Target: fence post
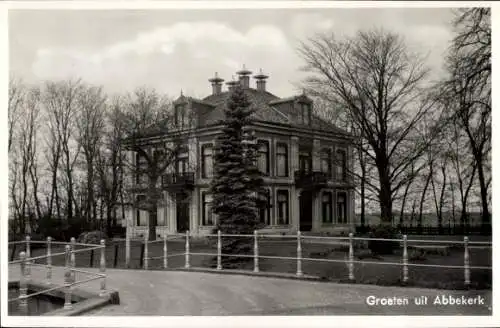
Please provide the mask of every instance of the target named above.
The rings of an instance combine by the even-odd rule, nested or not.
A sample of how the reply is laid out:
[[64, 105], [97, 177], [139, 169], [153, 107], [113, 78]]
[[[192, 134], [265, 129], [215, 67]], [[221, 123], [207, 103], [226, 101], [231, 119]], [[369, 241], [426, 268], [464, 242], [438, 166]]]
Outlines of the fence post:
[[20, 312], [26, 315], [28, 314], [28, 305], [26, 296], [27, 294], [27, 290], [26, 269], [26, 253], [21, 251], [19, 256], [21, 261], [20, 264], [20, 276], [19, 289], [20, 293], [19, 306]]
[[222, 251], [221, 234], [221, 232], [222, 231], [218, 230], [217, 235], [217, 270], [222, 270], [222, 265], [221, 261]]
[[126, 259], [125, 260], [126, 268], [129, 268], [130, 266], [130, 236], [129, 229], [126, 230], [125, 248], [125, 255]]
[[353, 232], [349, 233], [349, 262], [348, 266], [349, 276], [349, 280], [353, 281], [355, 279], [354, 274], [354, 256], [353, 237]]
[[31, 256], [31, 245], [30, 240], [31, 240], [30, 236], [26, 236], [26, 256], [27, 260], [26, 265], [26, 279], [28, 279], [28, 281], [31, 277], [31, 264], [30, 260]]
[[167, 238], [168, 236], [166, 230], [164, 232], [163, 250], [163, 265], [164, 269], [167, 269], [168, 267], [168, 262], [167, 251], [168, 253], [167, 244]]
[[469, 256], [468, 241], [468, 237], [464, 237], [464, 272], [465, 284], [467, 288], [471, 283], [470, 278], [470, 261]]
[[257, 230], [254, 230], [254, 272], [259, 272], [259, 258], [258, 241], [258, 234]]
[[408, 259], [407, 240], [407, 235], [403, 235], [403, 281], [405, 284], [408, 280]]
[[49, 284], [51, 283], [52, 273], [52, 264], [51, 245], [51, 236], [47, 237], [47, 264], [46, 266], [47, 270], [46, 274], [47, 284]]
[[297, 268], [296, 275], [299, 277], [303, 275], [302, 268], [302, 256], [301, 237], [301, 232], [299, 231], [297, 231]]
[[68, 310], [72, 309], [71, 296], [71, 278], [72, 280], [71, 273], [72, 275], [71, 268], [71, 246], [66, 244], [65, 249], [65, 273], [64, 277], [65, 291], [65, 297], [64, 310]]
[[76, 240], [73, 236], [70, 240], [71, 244], [71, 265], [72, 271], [71, 269], [72, 275], [71, 274], [72, 282], [75, 282], [75, 273], [74, 269], [76, 265], [75, 252], [76, 244]]
[[100, 241], [101, 249], [100, 268], [100, 272], [103, 276], [104, 275], [101, 279], [100, 294], [98, 295], [103, 296], [104, 296], [106, 292], [106, 272], [105, 274], [106, 268], [106, 264], [105, 255], [106, 247], [105, 242], [103, 239]]
[[144, 258], [143, 256], [144, 265], [143, 265], [145, 270], [148, 270], [148, 242], [149, 238], [148, 233], [145, 234], [144, 243]]
[[189, 230], [186, 231], [186, 235], [185, 254], [185, 267], [186, 269], [190, 268], [189, 255], [190, 246], [189, 243]]

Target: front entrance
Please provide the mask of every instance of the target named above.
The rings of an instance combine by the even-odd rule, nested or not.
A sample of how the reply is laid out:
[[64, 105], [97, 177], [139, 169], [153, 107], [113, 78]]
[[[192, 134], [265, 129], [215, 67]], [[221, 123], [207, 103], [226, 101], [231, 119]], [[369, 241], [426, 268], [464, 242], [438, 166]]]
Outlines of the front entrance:
[[312, 192], [302, 191], [299, 197], [300, 211], [300, 231], [311, 231], [312, 227], [312, 205], [313, 199], [311, 193]]
[[178, 194], [177, 196], [176, 203], [176, 212], [177, 232], [179, 233], [183, 233], [189, 230], [189, 198], [182, 194]]

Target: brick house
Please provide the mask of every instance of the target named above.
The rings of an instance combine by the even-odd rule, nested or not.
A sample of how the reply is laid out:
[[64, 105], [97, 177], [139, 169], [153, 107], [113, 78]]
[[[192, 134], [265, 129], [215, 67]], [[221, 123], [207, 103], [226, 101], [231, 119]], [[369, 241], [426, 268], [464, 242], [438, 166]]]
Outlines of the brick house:
[[[304, 94], [285, 98], [277, 97], [265, 89], [268, 76], [261, 73], [253, 76], [256, 82], [255, 89], [250, 86], [251, 71], [244, 69], [236, 73], [239, 77], [238, 81], [227, 81], [228, 91], [221, 90], [224, 80], [216, 76], [210, 80], [213, 93], [203, 99], [181, 96], [174, 102], [175, 113], [178, 123], [183, 121], [187, 112], [195, 113], [194, 129], [186, 141], [185, 151], [180, 154], [175, 166], [164, 175], [163, 203], [158, 206], [157, 234], [161, 234], [166, 230], [170, 233], [183, 233], [188, 229], [193, 236], [200, 236], [211, 232], [216, 220], [210, 209], [211, 196], [208, 192], [213, 170], [213, 153], [216, 136], [222, 131], [219, 122], [224, 116], [224, 110], [232, 88], [237, 84], [241, 84], [253, 106], [257, 107], [254, 123], [251, 128], [260, 145], [258, 165], [263, 174], [268, 192], [268, 207], [260, 209], [260, 218], [266, 225], [262, 232], [293, 233], [297, 231], [326, 232], [338, 234], [350, 231], [354, 222], [354, 185], [350, 174], [352, 165], [353, 137], [347, 132], [317, 117], [313, 112], [313, 101]], [[141, 236], [147, 231], [148, 213], [131, 207], [126, 212], [127, 231], [133, 236]], [[146, 197], [138, 193], [134, 197]], [[135, 155], [129, 152], [132, 161]]]

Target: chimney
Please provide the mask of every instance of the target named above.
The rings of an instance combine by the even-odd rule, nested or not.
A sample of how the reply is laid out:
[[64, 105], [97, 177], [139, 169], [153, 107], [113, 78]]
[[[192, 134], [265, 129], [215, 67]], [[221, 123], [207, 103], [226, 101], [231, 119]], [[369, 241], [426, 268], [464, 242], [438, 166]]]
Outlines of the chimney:
[[213, 95], [217, 95], [221, 93], [222, 89], [222, 83], [225, 80], [219, 77], [217, 72], [215, 72], [215, 76], [213, 78], [209, 79], [209, 83], [210, 81], [212, 85], [212, 93]]
[[253, 74], [252, 73], [252, 72], [246, 69], [245, 66], [246, 65], [243, 65], [243, 69], [235, 73], [239, 75], [239, 80], [243, 89], [247, 89], [250, 87], [249, 83], [250, 79], [249, 75]]
[[233, 79], [230, 81], [226, 82], [226, 85], [228, 85], [228, 90], [231, 91], [239, 84], [240, 84], [240, 81], [235, 80], [233, 75]]
[[266, 80], [268, 77], [267, 75], [263, 74], [262, 69], [260, 69], [260, 73], [259, 74], [254, 76], [254, 79], [256, 79], [256, 87], [258, 91], [262, 91], [262, 92], [266, 91]]

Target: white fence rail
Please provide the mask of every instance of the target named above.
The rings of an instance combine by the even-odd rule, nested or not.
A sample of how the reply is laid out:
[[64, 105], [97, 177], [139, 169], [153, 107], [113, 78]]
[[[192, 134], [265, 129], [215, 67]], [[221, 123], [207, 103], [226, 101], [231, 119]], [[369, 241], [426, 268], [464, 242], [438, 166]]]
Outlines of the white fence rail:
[[[65, 299], [64, 304], [64, 309], [68, 310], [72, 310], [72, 290], [74, 286], [84, 284], [96, 280], [101, 280], [100, 291], [100, 296], [106, 295], [106, 278], [105, 241], [101, 240], [100, 245], [76, 243], [75, 238], [71, 238], [70, 243], [54, 241], [48, 236], [46, 241], [33, 241], [28, 235], [25, 240], [21, 241], [9, 242], [9, 246], [25, 245], [24, 250], [19, 253], [19, 259], [8, 261], [9, 265], [19, 264], [20, 269], [19, 292], [19, 296], [8, 300], [8, 302], [18, 302], [20, 313], [24, 314], [28, 314], [28, 299], [35, 296], [57, 290], [64, 290]], [[34, 293], [28, 294], [29, 283], [32, 279], [31, 266], [40, 266], [46, 268], [46, 284], [53, 285], [52, 272], [52, 259], [57, 256], [64, 256], [65, 260], [64, 277], [64, 281], [57, 284], [53, 287], [41, 290]], [[97, 249], [101, 250], [100, 266], [99, 273], [76, 269], [76, 254], [95, 250]], [[31, 252], [32, 244], [46, 244], [46, 254], [40, 256], [32, 257]], [[52, 253], [52, 245], [64, 245], [65, 252], [56, 253]], [[76, 279], [76, 272], [89, 276], [89, 278], [78, 281]], [[46, 259], [46, 264], [38, 264], [34, 261]], [[83, 249], [76, 249], [76, 246], [81, 246]]]
[[[463, 240], [425, 240], [415, 239], [411, 240], [405, 235], [400, 239], [354, 237], [352, 233], [345, 237], [317, 236], [304, 236], [300, 231], [295, 235], [282, 235], [260, 234], [256, 231], [252, 234], [223, 234], [219, 231], [215, 234], [210, 234], [205, 237], [217, 238], [217, 249], [215, 253], [205, 252], [192, 252], [190, 245], [190, 235], [188, 230], [185, 235], [177, 234], [164, 234], [163, 238], [154, 241], [150, 241], [144, 238], [143, 269], [149, 269], [149, 261], [163, 259], [164, 263], [163, 268], [168, 268], [167, 258], [178, 256], [185, 256], [184, 268], [188, 269], [192, 266], [189, 259], [193, 256], [213, 256], [217, 258], [216, 270], [223, 270], [222, 257], [252, 257], [254, 262], [254, 272], [260, 272], [259, 259], [296, 260], [296, 276], [301, 278], [304, 274], [302, 267], [303, 261], [334, 263], [346, 263], [348, 270], [348, 280], [355, 281], [354, 268], [356, 264], [390, 265], [401, 267], [402, 282], [406, 283], [409, 279], [409, 267], [432, 267], [464, 270], [464, 285], [468, 287], [471, 283], [471, 269], [491, 270], [492, 266], [470, 266], [470, 246], [482, 246], [488, 248], [492, 247], [492, 242], [470, 242], [467, 236]], [[464, 258], [463, 265], [446, 265], [415, 263], [409, 263], [408, 248], [409, 243], [417, 243], [441, 245], [443, 244], [464, 246]], [[355, 241], [372, 241], [395, 242], [400, 243], [402, 250], [401, 262], [396, 262], [356, 260], [354, 256]], [[303, 257], [302, 246], [303, 241], [310, 239], [348, 242], [348, 252], [345, 259], [335, 259]], [[288, 240], [296, 239], [296, 256], [259, 255], [259, 242], [269, 238], [278, 238]], [[253, 238], [253, 254], [227, 254], [222, 252], [222, 241], [223, 237], [240, 237]], [[168, 254], [167, 241], [179, 238], [185, 239], [185, 251], [173, 254]], [[148, 245], [161, 242], [164, 244], [162, 256], [150, 257]], [[130, 254], [125, 257], [130, 260]]]

